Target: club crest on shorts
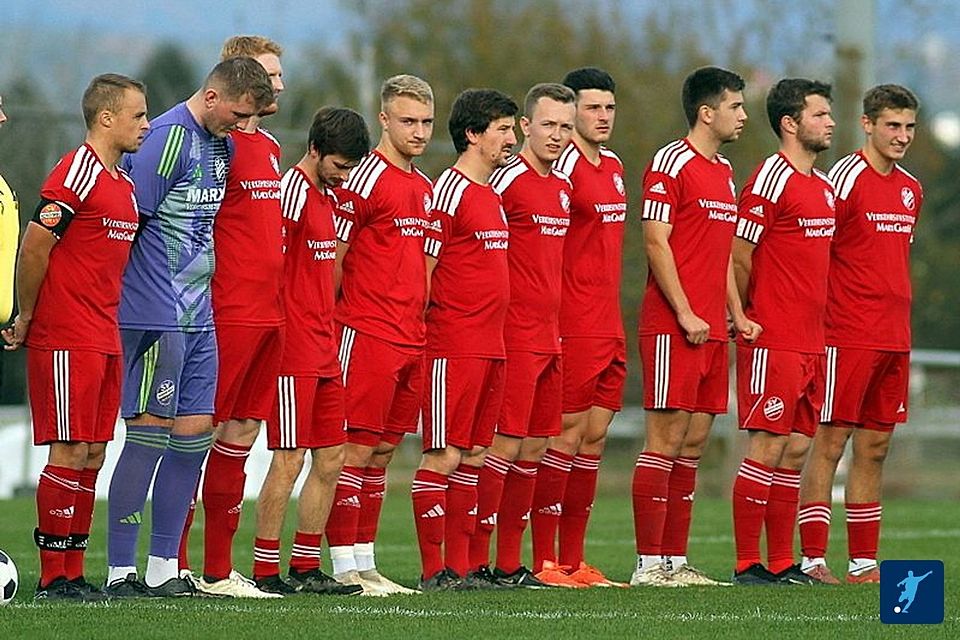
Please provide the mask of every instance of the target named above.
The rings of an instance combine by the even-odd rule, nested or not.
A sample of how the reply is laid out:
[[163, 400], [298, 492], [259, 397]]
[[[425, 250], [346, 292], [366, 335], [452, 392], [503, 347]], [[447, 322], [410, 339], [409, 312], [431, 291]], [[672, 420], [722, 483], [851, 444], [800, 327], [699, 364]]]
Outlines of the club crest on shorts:
[[619, 172], [614, 172], [612, 177], [614, 185], [616, 189], [621, 196], [625, 196], [625, 187], [623, 179]]
[[163, 406], [168, 406], [172, 400], [175, 392], [175, 384], [171, 379], [166, 379], [161, 382], [157, 389], [155, 396], [158, 403]]
[[763, 413], [766, 418], [771, 421], [778, 421], [783, 415], [785, 406], [783, 400], [777, 396], [773, 396], [766, 401], [763, 406]]
[[905, 207], [910, 211], [914, 210], [916, 203], [916, 199], [913, 190], [908, 187], [903, 187], [901, 190], [901, 199]]

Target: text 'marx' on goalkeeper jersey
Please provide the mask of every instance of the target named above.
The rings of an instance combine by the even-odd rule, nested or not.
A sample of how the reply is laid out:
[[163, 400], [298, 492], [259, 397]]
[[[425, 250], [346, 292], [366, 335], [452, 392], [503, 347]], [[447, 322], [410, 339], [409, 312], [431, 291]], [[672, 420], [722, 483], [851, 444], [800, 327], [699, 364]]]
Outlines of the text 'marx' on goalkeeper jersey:
[[415, 168], [408, 172], [390, 162], [384, 155], [374, 149], [352, 170], [348, 179], [336, 192], [338, 204], [335, 218], [338, 240], [351, 245], [342, 263], [341, 289], [335, 312], [336, 321], [357, 331], [397, 345], [421, 348], [425, 343], [425, 327], [423, 313], [426, 303], [426, 270], [424, 252], [424, 233], [429, 226], [433, 187], [428, 177]]
[[545, 354], [561, 353], [559, 338], [559, 319], [563, 262], [563, 244], [570, 226], [570, 210], [572, 186], [566, 176], [555, 170], [542, 177], [523, 157], [518, 155], [506, 166], [494, 171], [489, 184], [501, 195], [510, 233], [508, 256], [510, 289], [510, 301], [504, 326], [504, 338], [507, 351], [522, 351]]
[[910, 314], [912, 296], [909, 256], [915, 228], [923, 202], [923, 192], [918, 180], [897, 164], [886, 177], [873, 169], [862, 152], [858, 151], [839, 160], [828, 173], [837, 195], [837, 226], [832, 248], [826, 314], [826, 341], [829, 346], [908, 352], [911, 347]]
[[311, 183], [301, 168], [294, 166], [285, 173], [281, 181], [281, 197], [285, 260], [283, 294], [286, 316], [284, 346], [281, 364], [281, 375], [328, 377], [340, 376], [337, 341], [334, 332], [333, 312], [335, 300], [334, 274], [337, 243], [334, 224], [335, 195], [330, 189], [318, 187]]
[[467, 357], [501, 359], [505, 357], [503, 327], [510, 296], [507, 252], [509, 239], [509, 232], [500, 197], [491, 186], [477, 184], [453, 167], [444, 171], [434, 184], [433, 212], [431, 225], [425, 239], [425, 253], [438, 260], [432, 275], [430, 301], [426, 316], [428, 357]]
[[627, 206], [623, 164], [614, 152], [601, 146], [599, 165], [592, 165], [575, 142], [571, 142], [554, 164], [555, 168], [569, 179], [573, 187], [570, 208], [570, 227], [565, 239], [560, 319], [560, 334], [564, 337], [591, 337], [624, 338], [620, 301], [620, 288], [622, 272], [622, 252]]
[[136, 185], [136, 196], [141, 222], [140, 233], [134, 244], [124, 277], [119, 315], [121, 327], [144, 330], [179, 331], [209, 331], [213, 329], [210, 281], [214, 271], [213, 222], [223, 200], [231, 153], [229, 138], [216, 138], [196, 121], [184, 103], [180, 103], [154, 120], [138, 152], [124, 156], [123, 165]]
[[37, 213], [38, 223], [59, 238], [49, 255], [49, 264], [40, 291], [26, 343], [28, 347], [50, 350], [69, 349], [115, 355], [121, 353], [117, 316], [121, 278], [138, 226], [133, 182], [119, 167], [116, 176], [111, 175], [89, 145], [84, 144], [61, 159], [41, 187], [41, 206]]
[[[737, 217], [737, 202], [732, 166], [720, 153], [712, 160], [702, 155], [685, 138], [670, 143], [658, 150], [644, 173], [642, 219], [672, 225], [669, 243], [672, 250], [680, 282], [694, 313], [710, 325], [709, 339], [727, 341], [726, 294], [727, 274]], [[673, 310], [650, 271], [642, 304], [639, 325], [639, 335], [671, 334], [685, 336]]]
[[836, 223], [834, 190], [826, 175], [814, 168], [810, 175], [801, 174], [780, 152], [766, 159], [753, 173], [741, 193], [736, 236], [755, 245], [747, 296], [746, 315], [764, 328], [754, 346], [807, 353], [823, 354], [825, 346], [823, 326], [831, 241]]
[[234, 151], [227, 176], [225, 196], [214, 223], [214, 236], [216, 267], [212, 282], [212, 296], [216, 325], [225, 324], [247, 326], [277, 326], [283, 323], [282, 293], [283, 261], [280, 198], [280, 145], [274, 137], [262, 128], [252, 132], [235, 130], [230, 133]]

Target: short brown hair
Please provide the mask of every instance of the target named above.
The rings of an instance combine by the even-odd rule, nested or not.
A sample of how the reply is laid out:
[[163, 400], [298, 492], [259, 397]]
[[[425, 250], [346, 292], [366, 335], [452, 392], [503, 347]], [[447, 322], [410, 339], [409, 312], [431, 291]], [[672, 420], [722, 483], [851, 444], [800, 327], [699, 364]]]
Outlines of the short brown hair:
[[428, 83], [418, 77], [407, 74], [399, 74], [386, 79], [381, 86], [381, 108], [385, 107], [388, 102], [397, 97], [406, 96], [425, 104], [432, 104], [434, 100], [432, 89]]
[[565, 104], [570, 104], [574, 103], [576, 97], [572, 89], [565, 85], [557, 83], [539, 83], [531, 88], [526, 95], [524, 101], [524, 114], [528, 119], [532, 118], [533, 111], [539, 98], [547, 98]]
[[281, 57], [283, 53], [282, 47], [274, 41], [266, 37], [257, 35], [237, 35], [229, 38], [225, 41], [222, 47], [220, 56], [222, 61], [232, 57], [238, 57], [242, 56], [254, 58], [260, 55], [267, 54], [271, 54]]
[[231, 57], [217, 64], [210, 72], [205, 80], [203, 88], [207, 89], [213, 87], [221, 90], [225, 98], [236, 100], [248, 95], [252, 98], [256, 111], [261, 111], [274, 102], [275, 98], [272, 83], [265, 69], [260, 63], [249, 57]]
[[915, 95], [908, 89], [900, 85], [892, 84], [883, 84], [874, 87], [867, 91], [863, 100], [863, 114], [867, 116], [871, 122], [875, 122], [877, 118], [884, 109], [898, 110], [909, 109], [915, 111], [919, 111], [919, 102]]
[[117, 112], [120, 108], [124, 93], [128, 89], [133, 89], [145, 94], [146, 92], [145, 86], [142, 82], [120, 74], [109, 73], [96, 76], [90, 83], [84, 92], [82, 99], [82, 110], [85, 123], [88, 129], [92, 128], [98, 113], [106, 110]]

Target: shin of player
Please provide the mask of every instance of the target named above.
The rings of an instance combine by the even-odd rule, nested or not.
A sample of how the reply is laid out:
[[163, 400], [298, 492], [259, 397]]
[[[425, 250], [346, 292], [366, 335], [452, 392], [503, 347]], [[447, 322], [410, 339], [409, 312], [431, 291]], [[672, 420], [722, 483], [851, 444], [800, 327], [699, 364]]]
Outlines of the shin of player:
[[228, 134], [274, 102], [274, 91], [263, 65], [249, 58], [231, 58], [216, 65], [195, 95], [155, 119], [139, 152], [123, 159], [134, 182], [141, 223], [124, 276], [119, 312], [124, 356], [124, 382], [121, 412], [127, 427], [127, 437], [111, 481], [108, 506], [108, 591], [115, 595], [134, 595], [136, 580], [136, 545], [144, 504], [154, 471], [151, 540], [145, 582], [152, 596], [191, 595], [194, 587], [178, 575], [178, 549], [188, 510], [211, 439], [217, 369], [217, 346], [214, 332], [210, 283], [213, 270], [212, 225], [223, 198], [232, 151]]
[[[804, 584], [830, 580], [830, 576], [808, 577], [793, 560], [793, 546], [801, 470], [823, 405], [824, 335], [823, 331], [831, 237], [835, 227], [835, 194], [827, 176], [813, 167], [818, 154], [829, 148], [834, 126], [830, 104], [830, 85], [798, 78], [779, 81], [767, 95], [767, 111], [772, 129], [780, 141], [779, 151], [759, 164], [741, 192], [733, 252], [734, 272], [747, 317], [764, 327], [763, 333], [751, 343], [741, 337], [737, 346], [737, 386], [739, 425], [749, 433], [749, 446], [734, 483], [732, 503], [737, 558], [734, 576], [735, 583], [762, 585], [773, 583]], [[766, 528], [768, 564], [760, 563], [760, 535]]]
[[564, 573], [581, 585], [611, 585], [602, 573], [584, 562], [584, 542], [588, 519], [596, 491], [600, 461], [609, 424], [621, 406], [625, 376], [625, 341], [619, 298], [622, 268], [622, 249], [627, 207], [623, 165], [618, 156], [604, 146], [611, 136], [615, 119], [615, 82], [609, 74], [600, 69], [589, 67], [570, 71], [562, 82], [576, 93], [575, 129], [571, 141], [555, 163], [555, 168], [568, 178], [572, 185], [569, 229], [564, 242], [561, 306], [559, 319], [562, 350], [562, 433], [549, 439], [538, 470], [531, 511], [534, 569], [542, 580], [564, 583]]
[[[502, 92], [486, 89], [470, 89], [460, 94], [454, 102], [448, 125], [459, 158], [435, 181], [432, 220], [424, 245], [431, 273], [429, 306], [427, 310], [426, 377], [423, 406], [423, 457], [412, 487], [413, 512], [422, 559], [422, 590], [458, 588], [469, 570], [469, 542], [476, 523], [477, 483], [484, 452], [491, 443], [503, 395], [505, 351], [503, 329], [509, 298], [507, 247], [509, 234], [501, 199], [488, 182], [493, 171], [506, 163], [516, 139], [514, 130], [517, 105]], [[488, 582], [476, 581], [475, 587], [490, 586]]]
[[[551, 166], [568, 145], [574, 129], [575, 107], [573, 90], [561, 84], [537, 84], [527, 93], [520, 125], [525, 141], [518, 155], [492, 175], [490, 183], [501, 196], [510, 231], [509, 259], [510, 299], [504, 330], [506, 361], [504, 398], [493, 441], [479, 474], [476, 530], [470, 542], [470, 569], [473, 576], [519, 587], [540, 588], [545, 586], [521, 562], [521, 543], [532, 501], [538, 465], [548, 437], [559, 435], [561, 426], [561, 383], [559, 317], [564, 238], [570, 225], [571, 184]], [[491, 572], [489, 542], [495, 527], [497, 531], [496, 565]], [[566, 583], [574, 584], [567, 575], [561, 576]]]
[[[915, 226], [924, 200], [920, 183], [900, 165], [914, 138], [919, 104], [913, 93], [901, 86], [888, 84], [871, 88], [864, 97], [861, 122], [865, 135], [864, 147], [836, 162], [829, 174], [837, 193], [837, 227], [832, 246], [826, 312], [827, 363], [824, 408], [801, 484], [800, 529], [805, 571], [824, 566], [831, 512], [831, 493], [836, 467], [848, 440], [852, 439], [852, 456], [845, 492], [849, 553], [848, 582], [879, 582], [877, 556], [881, 515], [881, 483], [883, 464], [895, 425], [907, 421], [909, 371], [911, 290], [909, 256]], [[871, 275], [877, 264], [883, 264], [884, 278], [878, 279]]]
[[47, 600], [100, 600], [106, 596], [84, 578], [84, 555], [92, 522], [96, 478], [104, 460], [106, 443], [112, 439], [120, 401], [121, 367], [120, 335], [116, 318], [122, 273], [139, 226], [132, 181], [118, 165], [122, 154], [137, 152], [148, 130], [144, 85], [134, 80], [113, 73], [95, 77], [84, 93], [82, 105], [87, 131], [85, 144], [64, 156], [42, 185], [39, 204], [25, 232], [17, 267], [18, 314], [3, 336], [8, 350], [28, 346], [27, 370], [35, 445], [49, 444], [48, 462], [41, 473], [36, 494], [39, 525], [33, 534], [40, 551], [40, 577], [35, 598]]
[[366, 592], [409, 593], [413, 592], [381, 575], [375, 564], [374, 543], [386, 487], [386, 467], [405, 434], [417, 431], [423, 387], [423, 356], [425, 339], [426, 269], [424, 254], [424, 233], [429, 223], [433, 184], [413, 163], [425, 150], [433, 133], [434, 105], [432, 89], [423, 79], [403, 74], [386, 79], [381, 88], [381, 138], [376, 148], [356, 167], [337, 194], [338, 261], [341, 268], [341, 290], [335, 311], [343, 377], [348, 438], [345, 457], [327, 527], [335, 578], [350, 583], [362, 583]]
[[747, 118], [742, 97], [743, 81], [737, 74], [713, 66], [695, 70], [684, 81], [682, 103], [690, 129], [686, 137], [667, 144], [655, 154], [644, 175], [642, 215], [649, 275], [640, 315], [639, 335], [646, 427], [645, 445], [636, 462], [632, 489], [638, 559], [631, 583], [661, 586], [709, 585], [717, 583], [686, 563], [686, 550], [697, 465], [715, 415], [727, 411], [727, 328], [724, 309], [727, 302], [736, 331], [750, 342], [759, 334], [760, 326], [744, 317], [734, 284], [730, 252], [738, 212], [731, 165], [718, 151], [723, 144], [738, 140]]
[[[198, 590], [212, 595], [242, 597], [262, 596], [234, 570], [232, 559], [233, 538], [239, 524], [246, 478], [244, 467], [251, 448], [273, 404], [280, 357], [283, 314], [280, 296], [283, 264], [280, 203], [280, 144], [261, 125], [262, 116], [277, 111], [276, 101], [229, 134], [234, 150], [227, 178], [224, 198], [214, 224], [216, 270], [211, 283], [213, 308], [217, 326], [218, 372], [213, 421], [218, 427], [206, 465], [202, 489], [204, 516], [204, 566], [202, 578], [193, 578]], [[280, 45], [261, 36], [233, 36], [222, 45], [221, 60], [241, 55], [256, 59], [268, 73], [277, 98], [283, 89]], [[188, 567], [187, 543], [195, 505], [191, 505], [180, 544], [179, 565], [182, 575]]]
[[[282, 595], [299, 590], [314, 593], [348, 594], [363, 591], [361, 586], [341, 584], [320, 570], [320, 545], [343, 460], [343, 445], [346, 440], [342, 383], [333, 315], [336, 296], [336, 238], [334, 220], [336, 198], [333, 192], [370, 149], [369, 135], [362, 117], [350, 109], [325, 107], [318, 111], [311, 126], [307, 154], [282, 177], [281, 188], [285, 263], [283, 289], [286, 326], [279, 374], [273, 383], [279, 391], [267, 424], [268, 447], [274, 453], [257, 502], [256, 537], [254, 549], [254, 579], [259, 590]], [[280, 537], [288, 501], [309, 449], [313, 461], [298, 502], [297, 527], [292, 549], [288, 580], [279, 577]]]

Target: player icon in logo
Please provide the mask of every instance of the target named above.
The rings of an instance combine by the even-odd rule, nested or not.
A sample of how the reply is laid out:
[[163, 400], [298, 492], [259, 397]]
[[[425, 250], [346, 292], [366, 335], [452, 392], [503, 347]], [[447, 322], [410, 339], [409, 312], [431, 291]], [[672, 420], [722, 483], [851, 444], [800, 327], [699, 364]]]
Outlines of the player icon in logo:
[[919, 583], [924, 579], [930, 575], [933, 571], [929, 571], [922, 576], [915, 577], [912, 570], [908, 570], [907, 576], [895, 586], [904, 588], [900, 595], [898, 602], [907, 602], [902, 609], [898, 606], [894, 608], [895, 613], [906, 613], [914, 601]]

